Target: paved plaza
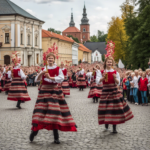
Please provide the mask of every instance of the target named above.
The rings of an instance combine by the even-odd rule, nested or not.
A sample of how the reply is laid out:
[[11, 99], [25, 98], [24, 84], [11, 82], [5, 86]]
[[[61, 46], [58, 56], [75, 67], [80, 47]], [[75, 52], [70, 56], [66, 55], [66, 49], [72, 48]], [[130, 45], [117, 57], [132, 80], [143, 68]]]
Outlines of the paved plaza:
[[[88, 99], [87, 96], [90, 88], [88, 88], [82, 92], [77, 89], [71, 89], [71, 96], [66, 96], [66, 100], [68, 104], [73, 117], [78, 127], [78, 132], [74, 133], [70, 132], [60, 132], [60, 138], [61, 144], [59, 145], [53, 144], [53, 135], [52, 131], [43, 130], [39, 131], [39, 135], [35, 137], [34, 143], [29, 141], [29, 137], [31, 130], [31, 119], [38, 92], [37, 87], [28, 87], [28, 91], [30, 96], [32, 100], [21, 105], [23, 109], [19, 110], [16, 107], [16, 102], [8, 101], [5, 93], [0, 93], [0, 150], [150, 150], [150, 106], [137, 106], [133, 104], [129, 104], [132, 110], [134, 115], [133, 119], [123, 124], [117, 126], [118, 134], [113, 135], [111, 132], [103, 132], [104, 128], [104, 125], [99, 126], [97, 114], [98, 110], [98, 103], [92, 103], [92, 99]], [[112, 126], [110, 126], [110, 131], [112, 131]]]

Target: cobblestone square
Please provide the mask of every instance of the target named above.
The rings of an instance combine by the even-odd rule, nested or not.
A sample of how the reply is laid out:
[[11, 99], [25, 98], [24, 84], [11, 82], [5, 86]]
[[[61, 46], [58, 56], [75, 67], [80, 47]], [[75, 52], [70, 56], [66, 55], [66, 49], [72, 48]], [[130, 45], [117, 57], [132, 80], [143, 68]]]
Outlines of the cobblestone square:
[[[123, 124], [117, 126], [118, 134], [113, 135], [111, 132], [103, 132], [104, 128], [104, 125], [99, 126], [98, 123], [97, 110], [98, 112], [98, 103], [93, 103], [92, 99], [88, 99], [87, 96], [89, 91], [89, 87], [83, 91], [79, 91], [78, 89], [71, 89], [71, 95], [65, 97], [73, 117], [78, 127], [78, 132], [74, 133], [70, 132], [60, 132], [59, 130], [61, 144], [57, 145], [53, 144], [53, 135], [52, 131], [41, 130], [32, 143], [29, 141], [29, 137], [31, 130], [31, 120], [32, 114], [38, 93], [37, 87], [28, 87], [28, 91], [31, 98], [31, 101], [22, 104], [22, 109], [20, 110], [16, 108], [16, 102], [6, 100], [8, 99], [4, 92], [0, 94], [0, 150], [150, 150], [150, 106], [138, 106], [134, 104], [129, 104], [132, 110], [134, 115], [133, 119]], [[111, 124], [109, 128], [112, 132], [112, 128]]]

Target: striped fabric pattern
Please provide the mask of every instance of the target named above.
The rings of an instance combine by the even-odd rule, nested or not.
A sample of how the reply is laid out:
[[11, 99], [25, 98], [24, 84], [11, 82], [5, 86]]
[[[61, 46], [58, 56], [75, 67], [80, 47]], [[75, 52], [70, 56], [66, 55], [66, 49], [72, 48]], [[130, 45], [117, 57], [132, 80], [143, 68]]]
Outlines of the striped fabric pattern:
[[11, 82], [10, 79], [6, 79], [5, 82], [4, 91], [9, 91], [9, 87], [11, 86]]
[[85, 77], [82, 76], [84, 75], [79, 75], [76, 85], [78, 86], [76, 87], [82, 87], [86, 88], [86, 82]]
[[65, 79], [62, 83], [61, 85], [62, 87], [63, 94], [68, 95], [70, 95], [70, 89], [69, 84], [67, 80], [67, 77], [65, 77]]
[[27, 91], [27, 89], [23, 80], [19, 77], [14, 77], [11, 83], [11, 86], [9, 87], [9, 91], [7, 100], [18, 101], [18, 100], [25, 101], [29, 101], [31, 100]]
[[124, 122], [129, 120], [133, 118], [134, 117], [131, 110], [130, 109], [127, 103], [123, 98], [123, 96], [121, 92], [117, 90], [117, 86], [114, 84], [104, 84], [103, 87], [102, 93], [100, 97], [100, 99], [98, 111], [98, 120], [100, 125], [103, 124], [112, 124], [114, 125], [124, 123]]
[[73, 119], [67, 104], [64, 98], [63, 92], [62, 92], [61, 88], [56, 85], [42, 85], [41, 89], [38, 96], [35, 106], [32, 118], [32, 126], [33, 124], [32, 130], [35, 131], [43, 129], [51, 130], [56, 129], [63, 131], [77, 131], [75, 125], [75, 123]]
[[88, 96], [88, 98], [99, 97], [100, 97], [101, 93], [102, 95], [102, 91], [103, 87], [102, 84], [98, 85], [97, 86], [96, 82], [93, 82], [91, 85], [90, 90]]

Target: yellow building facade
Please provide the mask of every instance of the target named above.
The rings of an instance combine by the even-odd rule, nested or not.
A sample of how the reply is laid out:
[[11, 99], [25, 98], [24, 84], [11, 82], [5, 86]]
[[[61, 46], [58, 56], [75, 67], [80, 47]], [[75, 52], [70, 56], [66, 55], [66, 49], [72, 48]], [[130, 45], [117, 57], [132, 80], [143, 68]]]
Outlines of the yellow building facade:
[[82, 44], [79, 44], [78, 53], [78, 61], [80, 61], [84, 62], [91, 63], [91, 59], [92, 51], [87, 48]]
[[49, 31], [43, 30], [42, 31], [42, 46], [43, 52], [46, 52], [50, 46], [51, 47], [54, 43], [56, 43], [58, 47], [58, 51], [60, 58], [58, 60], [57, 59], [55, 63], [58, 65], [62, 64], [60, 63], [63, 62], [65, 63], [66, 59], [68, 61], [72, 61], [72, 46], [74, 42], [75, 41], [71, 39], [71, 38], [60, 35], [57, 34]]

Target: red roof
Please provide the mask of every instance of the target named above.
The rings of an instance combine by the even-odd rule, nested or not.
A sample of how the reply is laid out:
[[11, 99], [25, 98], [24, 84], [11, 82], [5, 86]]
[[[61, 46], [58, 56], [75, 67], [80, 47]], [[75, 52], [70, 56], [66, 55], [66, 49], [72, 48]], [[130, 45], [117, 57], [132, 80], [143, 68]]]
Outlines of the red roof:
[[51, 37], [59, 39], [65, 41], [69, 42], [74, 43], [74, 40], [71, 38], [58, 34], [56, 34], [56, 33], [45, 30], [42, 29], [42, 38]]
[[74, 32], [81, 32], [78, 28], [74, 27], [69, 27], [63, 31], [63, 33]]
[[79, 50], [80, 50], [91, 53], [93, 52], [82, 44], [78, 43], [79, 45]]

